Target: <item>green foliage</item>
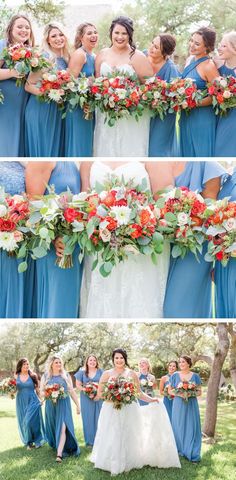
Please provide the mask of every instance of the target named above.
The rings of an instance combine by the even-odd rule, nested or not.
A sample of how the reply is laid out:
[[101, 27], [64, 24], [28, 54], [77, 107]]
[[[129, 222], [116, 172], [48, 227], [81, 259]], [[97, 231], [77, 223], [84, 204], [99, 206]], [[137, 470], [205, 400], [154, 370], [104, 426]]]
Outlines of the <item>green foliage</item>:
[[16, 12], [16, 8], [12, 8], [7, 6], [7, 4], [6, 0], [0, 0], [0, 39], [5, 37], [5, 30], [8, 23], [10, 19]]
[[44, 25], [48, 23], [53, 20], [58, 21], [62, 21], [64, 18], [64, 14], [65, 2], [62, 0], [24, 0], [22, 7], [28, 13], [35, 18], [40, 25]]

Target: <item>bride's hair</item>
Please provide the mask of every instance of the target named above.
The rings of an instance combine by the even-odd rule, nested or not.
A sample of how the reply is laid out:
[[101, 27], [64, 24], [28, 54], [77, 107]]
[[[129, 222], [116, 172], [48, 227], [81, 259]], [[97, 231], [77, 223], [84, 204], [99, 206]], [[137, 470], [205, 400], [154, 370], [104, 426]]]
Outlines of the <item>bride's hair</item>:
[[117, 353], [121, 354], [125, 361], [125, 365], [129, 367], [128, 360], [127, 352], [123, 349], [119, 348], [115, 349], [114, 349], [112, 353], [112, 361], [114, 364], [114, 358], [116, 353]]
[[112, 41], [112, 34], [114, 29], [117, 24], [122, 26], [126, 29], [129, 39], [129, 44], [131, 48], [131, 50], [130, 59], [134, 54], [136, 49], [136, 45], [134, 44], [133, 37], [134, 30], [133, 25], [133, 21], [131, 18], [124, 16], [119, 16], [112, 21], [110, 28], [110, 38]]

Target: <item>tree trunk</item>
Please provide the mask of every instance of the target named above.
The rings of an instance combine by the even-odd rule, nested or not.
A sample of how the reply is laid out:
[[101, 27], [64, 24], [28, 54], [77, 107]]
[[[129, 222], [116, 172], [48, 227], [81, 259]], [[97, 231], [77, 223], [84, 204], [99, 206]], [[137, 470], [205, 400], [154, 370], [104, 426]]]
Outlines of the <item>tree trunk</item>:
[[228, 325], [228, 329], [231, 339], [229, 353], [229, 365], [231, 377], [235, 388], [236, 390], [236, 332], [234, 329], [234, 325], [233, 323], [229, 323]]
[[216, 329], [218, 336], [218, 345], [217, 345], [214, 357], [210, 376], [208, 384], [206, 403], [206, 410], [203, 429], [203, 432], [206, 436], [214, 438], [216, 425], [217, 415], [217, 399], [220, 380], [222, 368], [229, 349], [229, 339], [227, 327], [227, 323], [218, 323]]

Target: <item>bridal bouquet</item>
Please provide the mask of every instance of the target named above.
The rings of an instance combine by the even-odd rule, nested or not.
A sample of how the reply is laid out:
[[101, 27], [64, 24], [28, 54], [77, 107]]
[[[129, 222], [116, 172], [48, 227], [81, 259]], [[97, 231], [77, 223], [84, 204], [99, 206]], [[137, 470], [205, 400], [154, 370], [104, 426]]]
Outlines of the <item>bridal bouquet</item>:
[[87, 382], [84, 386], [84, 388], [83, 393], [87, 396], [92, 400], [96, 397], [98, 389], [98, 383], [94, 382]]
[[190, 78], [181, 79], [177, 78], [169, 83], [167, 92], [169, 100], [169, 113], [178, 112], [183, 110], [187, 113], [190, 113], [192, 109], [197, 107], [199, 102], [203, 97], [203, 93], [196, 87], [195, 81]]
[[141, 102], [141, 98], [142, 92], [139, 84], [134, 80], [118, 73], [113, 76], [95, 78], [91, 87], [91, 93], [94, 99], [93, 103], [101, 112], [105, 114], [105, 120], [111, 128], [120, 118], [135, 116], [137, 121], [143, 112], [143, 106]]
[[175, 394], [180, 394], [185, 402], [189, 402], [187, 401], [191, 398], [195, 398], [197, 396], [198, 388], [198, 387], [194, 382], [190, 381], [181, 381], [174, 390]]
[[64, 387], [62, 385], [54, 383], [54, 384], [47, 385], [45, 386], [44, 395], [46, 400], [50, 400], [53, 404], [56, 404], [58, 400], [65, 399], [68, 395], [65, 391]]
[[27, 75], [31, 72], [35, 72], [41, 70], [45, 68], [49, 68], [51, 64], [42, 54], [40, 54], [38, 49], [21, 43], [19, 43], [12, 46], [4, 48], [1, 55], [1, 59], [3, 59], [8, 69], [15, 69], [18, 73], [22, 75], [22, 78], [16, 78], [16, 86], [21, 86], [25, 83]]
[[163, 120], [168, 111], [169, 107], [169, 101], [167, 91], [168, 84], [163, 80], [157, 77], [153, 77], [146, 80], [145, 84], [140, 87], [142, 92], [141, 101], [142, 105], [149, 108], [153, 116], [159, 116]]
[[10, 255], [20, 254], [19, 253], [24, 240], [24, 225], [29, 215], [29, 210], [28, 201], [24, 197], [20, 195], [16, 195], [10, 196], [5, 194], [4, 190], [0, 188], [0, 249], [4, 250]]
[[65, 70], [60, 70], [56, 71], [49, 71], [44, 73], [40, 82], [39, 81], [39, 86], [40, 94], [37, 98], [42, 102], [46, 103], [55, 102], [58, 106], [61, 109], [65, 108], [66, 102], [70, 100], [77, 90], [76, 82], [72, 76]]
[[182, 259], [190, 250], [197, 258], [197, 253], [202, 253], [202, 247], [205, 237], [202, 228], [205, 218], [207, 207], [202, 196], [201, 195], [191, 191], [185, 187], [181, 187], [179, 188], [175, 188], [166, 193], [161, 194], [156, 204], [161, 210], [161, 217], [159, 221], [158, 228], [161, 233], [174, 244], [172, 251], [172, 256], [175, 258], [180, 256]]
[[3, 103], [4, 99], [4, 97], [2, 92], [0, 89], [0, 104]]
[[115, 378], [110, 378], [107, 383], [104, 384], [102, 395], [103, 400], [113, 403], [113, 407], [117, 410], [121, 410], [122, 406], [128, 405], [137, 400], [137, 390], [134, 384], [132, 379], [124, 378], [121, 376], [119, 376]]
[[0, 393], [3, 394], [7, 394], [13, 399], [15, 398], [16, 392], [16, 379], [8, 377], [9, 378], [6, 378], [0, 382]]
[[216, 79], [212, 82], [208, 84], [208, 94], [212, 96], [212, 105], [214, 109], [216, 115], [225, 115], [229, 109], [236, 107], [236, 78], [232, 76], [228, 76], [226, 77], [220, 77]]
[[215, 202], [212, 213], [207, 219], [204, 225], [205, 235], [207, 236], [208, 244], [208, 250], [205, 256], [205, 261], [212, 261], [217, 260], [221, 262], [223, 266], [226, 266], [230, 258], [236, 257], [236, 202], [229, 202], [227, 198], [226, 199]]

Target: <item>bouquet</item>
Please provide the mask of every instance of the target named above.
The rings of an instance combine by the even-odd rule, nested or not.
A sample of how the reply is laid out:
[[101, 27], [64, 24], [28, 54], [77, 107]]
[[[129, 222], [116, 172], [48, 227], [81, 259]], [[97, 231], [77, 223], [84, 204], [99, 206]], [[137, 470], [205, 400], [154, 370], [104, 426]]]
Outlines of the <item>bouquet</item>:
[[190, 113], [192, 109], [196, 108], [198, 106], [198, 102], [204, 97], [202, 91], [198, 90], [196, 85], [194, 81], [190, 78], [181, 79], [177, 78], [169, 83], [168, 88], [167, 94], [169, 99], [169, 112], [171, 113], [175, 112], [179, 112], [183, 110], [187, 113]]
[[208, 212], [211, 213], [206, 220], [204, 226], [205, 232], [208, 242], [208, 250], [205, 256], [205, 261], [212, 261], [216, 260], [220, 261], [223, 266], [226, 266], [230, 258], [236, 258], [236, 202], [229, 202], [227, 198], [223, 200], [219, 200], [212, 205], [213, 210], [211, 210], [209, 206]]
[[44, 73], [40, 82], [39, 83], [39, 87], [40, 93], [38, 96], [39, 101], [47, 103], [54, 102], [57, 104], [60, 109], [64, 109], [69, 96], [72, 92], [76, 91], [76, 86], [75, 81], [71, 75], [65, 70], [59, 70], [57, 71], [49, 71]]
[[197, 258], [197, 254], [202, 252], [202, 247], [205, 237], [202, 228], [203, 223], [205, 219], [205, 214], [207, 207], [202, 196], [184, 187], [179, 188], [175, 188], [166, 193], [160, 195], [160, 197], [157, 202], [157, 206], [161, 209], [161, 217], [159, 221], [158, 228], [165, 238], [169, 239], [174, 245], [172, 249], [172, 256], [175, 258], [179, 257], [183, 258], [190, 250]]
[[23, 243], [24, 239], [24, 233], [23, 235], [25, 221], [26, 221], [29, 215], [29, 209], [28, 200], [24, 197], [20, 195], [16, 195], [10, 196], [5, 194], [4, 190], [0, 188], [0, 248], [8, 253], [8, 255], [14, 255], [19, 254], [20, 248]]
[[71, 81], [68, 85], [68, 89], [66, 95], [68, 108], [69, 112], [79, 106], [84, 112], [84, 118], [87, 120], [91, 120], [93, 117], [93, 113], [95, 109], [93, 102], [93, 97], [91, 93], [91, 88], [93, 79], [81, 74], [77, 80], [73, 79], [73, 87]]
[[92, 400], [96, 397], [98, 389], [98, 383], [94, 382], [87, 382], [84, 386], [84, 388], [83, 393], [87, 396]]
[[139, 380], [141, 389], [144, 393], [151, 394], [153, 393], [154, 381], [153, 383], [152, 379], [147, 377], [146, 379], [144, 378], [143, 378]]
[[194, 382], [190, 381], [181, 381], [174, 390], [175, 394], [181, 394], [184, 401], [187, 402], [188, 402], [189, 398], [194, 398], [197, 396], [198, 388], [198, 387]]
[[142, 93], [140, 86], [135, 79], [130, 78], [115, 72], [113, 76], [95, 78], [91, 87], [91, 93], [94, 99], [93, 102], [94, 108], [97, 107], [101, 112], [105, 114], [105, 122], [107, 121], [108, 125], [112, 127], [116, 122], [118, 120], [125, 117], [134, 116], [137, 121], [143, 112], [143, 106], [140, 100]]
[[9, 69], [15, 69], [23, 78], [16, 78], [16, 85], [21, 86], [25, 83], [27, 75], [31, 72], [35, 72], [41, 70], [45, 68], [49, 68], [50, 64], [48, 60], [41, 54], [40, 54], [38, 49], [22, 43], [19, 43], [12, 46], [4, 48], [2, 52], [1, 57], [4, 61], [6, 65]]
[[229, 109], [236, 107], [236, 78], [232, 76], [225, 77], [220, 77], [216, 79], [212, 82], [208, 84], [208, 91], [207, 89], [208, 94], [212, 96], [212, 105], [214, 109], [216, 115], [222, 116], [228, 113]]
[[120, 411], [123, 406], [128, 405], [137, 400], [137, 391], [132, 379], [124, 378], [121, 376], [119, 376], [115, 378], [110, 378], [107, 383], [104, 384], [102, 395], [103, 400], [108, 401], [113, 403], [113, 408]]
[[16, 379], [12, 378], [8, 377], [10, 378], [6, 378], [0, 382], [0, 390], [1, 394], [7, 394], [13, 399], [15, 398], [16, 392]]
[[169, 385], [166, 385], [163, 390], [163, 392], [164, 396], [168, 398], [169, 400], [173, 400], [174, 396], [174, 395], [169, 393]]
[[46, 385], [45, 388], [44, 395], [46, 400], [50, 400], [53, 404], [56, 404], [58, 400], [65, 399], [68, 395], [65, 391], [64, 387], [62, 385], [54, 383], [55, 384]]
[[169, 107], [167, 88], [168, 86], [166, 82], [157, 77], [153, 77], [147, 80], [146, 80], [145, 84], [140, 87], [142, 92], [141, 99], [141, 103], [144, 107], [148, 107], [151, 112], [153, 116], [159, 116], [163, 120], [168, 111]]
[[4, 97], [2, 92], [0, 89], [0, 104], [3, 103], [4, 99]]

